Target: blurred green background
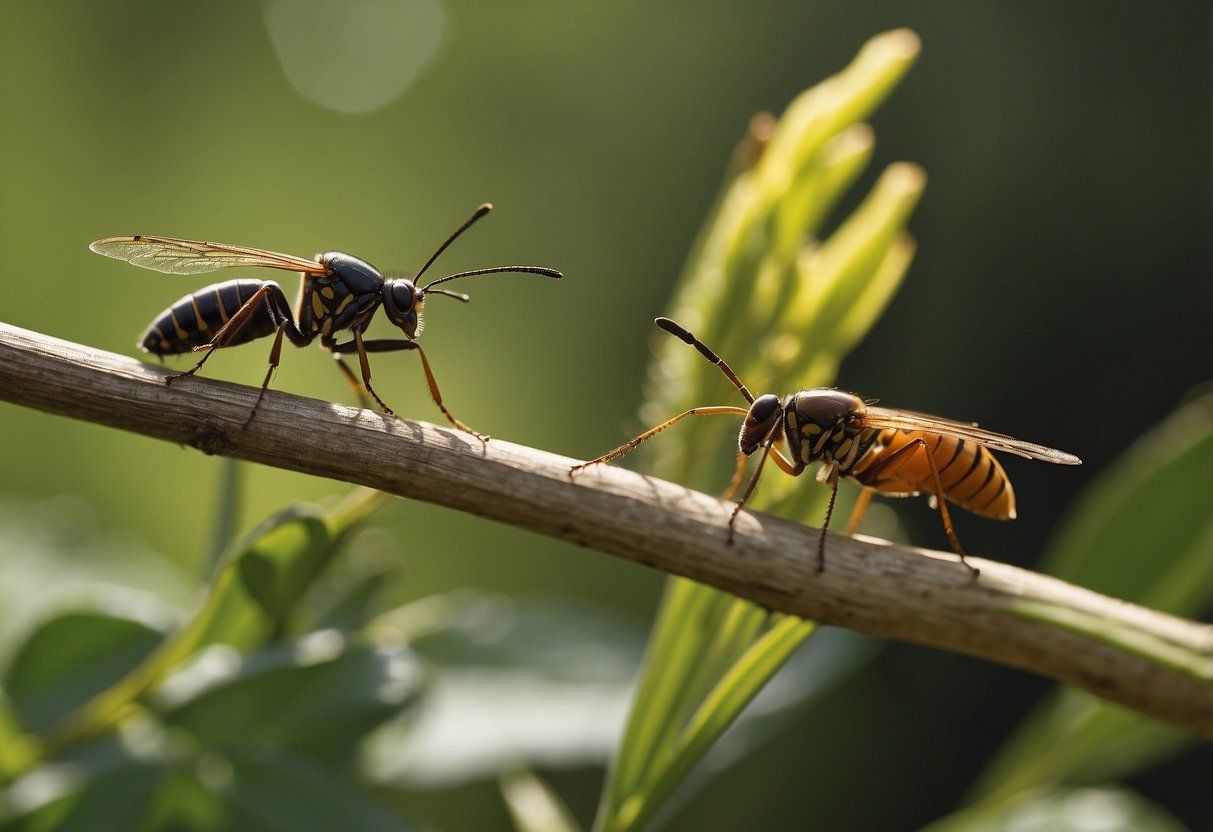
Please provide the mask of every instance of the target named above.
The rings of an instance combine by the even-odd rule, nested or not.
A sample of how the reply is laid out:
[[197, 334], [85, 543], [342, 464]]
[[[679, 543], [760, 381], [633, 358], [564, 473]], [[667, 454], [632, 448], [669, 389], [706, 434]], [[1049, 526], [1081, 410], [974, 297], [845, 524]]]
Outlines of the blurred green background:
[[[468, 425], [497, 437], [586, 458], [634, 433], [652, 331], [749, 117], [762, 108], [779, 112], [795, 94], [843, 66], [869, 36], [908, 25], [924, 39], [921, 60], [875, 117], [878, 147], [866, 183], [892, 160], [917, 161], [930, 181], [910, 226], [919, 250], [904, 287], [872, 334], [844, 365], [839, 383], [889, 405], [965, 419], [1079, 454], [1086, 465], [1073, 471], [1010, 460], [1021, 520], [1007, 525], [958, 515], [958, 533], [969, 550], [1027, 566], [1073, 495], [1108, 462], [1212, 376], [1213, 282], [1210, 272], [1210, 14], [1205, 4], [803, 2], [566, 4], [350, 3], [339, 20], [324, 3], [76, 2], [0, 5], [0, 242], [6, 255], [0, 319], [59, 337], [134, 355], [134, 338], [160, 309], [209, 280], [162, 276], [92, 256], [86, 243], [109, 234], [152, 233], [246, 244], [304, 255], [330, 248], [352, 252], [395, 274], [410, 274], [480, 201], [498, 209], [442, 258], [441, 271], [527, 261], [563, 269], [563, 284], [505, 275], [462, 282], [473, 303], [429, 303], [424, 341], [448, 405]], [[915, 647], [893, 647], [828, 704], [831, 719], [791, 728], [683, 810], [687, 828], [732, 828], [730, 817], [749, 817], [756, 828], [801, 829], [806, 805], [849, 828], [910, 828], [947, 812], [996, 742], [1048, 685], [1044, 680]], [[0, 404], [0, 491], [11, 501], [70, 495], [90, 506], [101, 526], [137, 538], [195, 573], [207, 569], [222, 463], [192, 451]], [[472, 585], [518, 595], [558, 595], [646, 626], [662, 586], [662, 576], [617, 560], [425, 505], [396, 502], [378, 516], [406, 563], [393, 602]], [[268, 469], [247, 468], [242, 529], [287, 503], [344, 493], [346, 486]], [[411, 355], [376, 357], [376, 389], [404, 416], [440, 422]], [[274, 388], [350, 403], [349, 389], [320, 349], [286, 352]], [[1202, 815], [1192, 789], [1207, 748], [1141, 778], [1136, 786], [1189, 821]], [[207, 375], [258, 384], [268, 344], [216, 355]], [[599, 771], [581, 768], [552, 777], [580, 815], [593, 808]], [[914, 543], [944, 546], [937, 518], [919, 501], [897, 505]], [[849, 739], [842, 757], [821, 759], [822, 729]], [[490, 785], [470, 785], [458, 797], [498, 801]], [[789, 393], [797, 379], [750, 380]], [[828, 771], [828, 788], [801, 786]], [[391, 32], [372, 22], [400, 14]]]

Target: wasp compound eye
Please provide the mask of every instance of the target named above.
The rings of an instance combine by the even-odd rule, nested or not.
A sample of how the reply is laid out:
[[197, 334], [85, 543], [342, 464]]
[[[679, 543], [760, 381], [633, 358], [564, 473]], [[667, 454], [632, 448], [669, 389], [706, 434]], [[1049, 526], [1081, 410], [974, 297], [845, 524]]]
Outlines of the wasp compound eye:
[[756, 399], [751, 406], [744, 420], [739, 436], [739, 450], [748, 455], [754, 453], [769, 436], [779, 420], [782, 412], [782, 405], [779, 397], [774, 394], [764, 394]]
[[747, 422], [757, 424], [769, 424], [770, 420], [781, 410], [781, 402], [776, 394], [765, 394], [758, 397], [751, 406], [747, 418]]
[[405, 318], [413, 309], [417, 293], [412, 283], [406, 280], [395, 280], [388, 283], [383, 294], [385, 310], [390, 320], [397, 325], [402, 325]]

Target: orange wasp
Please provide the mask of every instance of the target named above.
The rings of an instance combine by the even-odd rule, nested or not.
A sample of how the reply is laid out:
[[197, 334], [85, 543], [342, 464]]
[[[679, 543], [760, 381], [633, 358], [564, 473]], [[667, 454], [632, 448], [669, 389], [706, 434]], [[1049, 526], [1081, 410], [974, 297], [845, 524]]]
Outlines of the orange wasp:
[[[755, 398], [724, 361], [691, 333], [668, 318], [656, 318], [656, 325], [697, 349], [709, 361], [719, 367], [750, 405], [694, 407], [643, 433], [605, 455], [571, 468], [569, 473], [618, 458], [689, 415], [731, 414], [745, 416], [738, 438], [737, 468], [726, 495], [732, 495], [742, 480], [748, 458], [761, 449], [757, 467], [729, 518], [729, 537], [731, 542], [735, 519], [751, 495], [768, 456], [787, 474], [799, 477], [812, 462], [823, 463], [816, 479], [832, 489], [818, 548], [818, 571], [823, 571], [825, 539], [841, 477], [850, 477], [864, 486], [847, 530], [855, 530], [874, 491], [893, 496], [911, 496], [926, 492], [934, 496], [952, 549], [976, 577], [979, 571], [968, 563], [953, 529], [947, 501], [978, 515], [1004, 520], [1016, 517], [1014, 494], [1008, 477], [990, 450], [1066, 465], [1082, 464], [1076, 456], [952, 420], [906, 411], [876, 407], [853, 394], [832, 388], [815, 388], [794, 393], [782, 401], [773, 393]], [[789, 449], [786, 457], [778, 443]]]

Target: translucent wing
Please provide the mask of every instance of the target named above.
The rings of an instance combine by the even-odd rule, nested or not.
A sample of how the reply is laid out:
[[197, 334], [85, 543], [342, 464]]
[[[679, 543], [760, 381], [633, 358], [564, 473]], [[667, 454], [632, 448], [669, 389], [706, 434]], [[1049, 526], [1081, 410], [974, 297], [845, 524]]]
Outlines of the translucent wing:
[[90, 249], [99, 254], [128, 262], [137, 266], [169, 274], [190, 275], [237, 267], [262, 267], [324, 275], [326, 267], [317, 261], [250, 247], [145, 235], [105, 237], [90, 244]]
[[993, 450], [1015, 454], [1023, 457], [1068, 465], [1081, 465], [1081, 459], [1059, 450], [1020, 440], [969, 424], [915, 412], [874, 407], [868, 407], [865, 416], [867, 426], [880, 429], [887, 428], [919, 431], [976, 442]]

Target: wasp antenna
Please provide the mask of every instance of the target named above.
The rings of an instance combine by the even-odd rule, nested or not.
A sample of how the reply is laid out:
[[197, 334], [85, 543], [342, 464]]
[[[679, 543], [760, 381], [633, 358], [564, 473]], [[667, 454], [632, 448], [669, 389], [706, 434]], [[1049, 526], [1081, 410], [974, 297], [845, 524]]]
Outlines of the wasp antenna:
[[449, 290], [441, 289], [432, 290], [431, 294], [437, 294], [449, 296], [461, 301], [466, 302], [470, 301], [470, 296], [466, 294]]
[[422, 287], [419, 291], [423, 294], [431, 291], [430, 287], [449, 281], [465, 277], [485, 274], [500, 273], [519, 273], [536, 274], [560, 280], [563, 276], [561, 272], [555, 269], [538, 266], [519, 265], [517, 266], [508, 266], [492, 267], [465, 271], [450, 275], [434, 280]]
[[692, 346], [710, 362], [716, 365], [734, 385], [748, 402], [752, 404], [755, 399], [747, 388], [736, 375], [729, 365], [718, 356], [706, 345], [685, 328], [668, 318], [659, 317], [653, 322], [661, 329], [677, 337], [684, 342]]
[[447, 239], [431, 256], [416, 274], [413, 281], [416, 282], [436, 260], [449, 246], [458, 237], [476, 222], [491, 211], [493, 207], [491, 203], [482, 203], [465, 222], [450, 235]]

